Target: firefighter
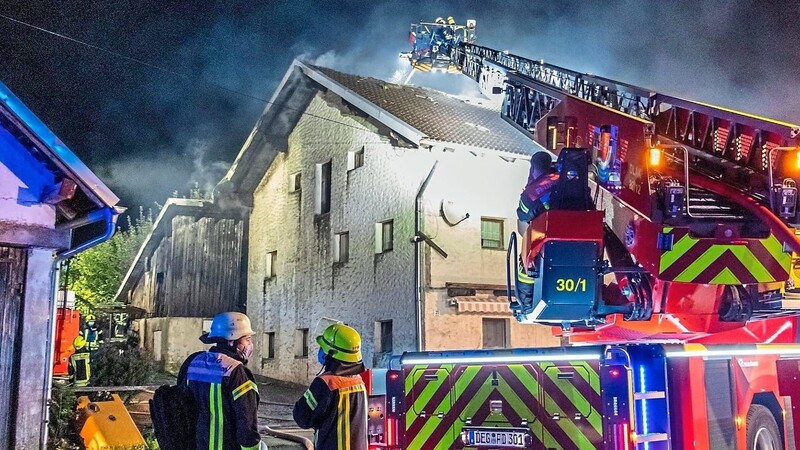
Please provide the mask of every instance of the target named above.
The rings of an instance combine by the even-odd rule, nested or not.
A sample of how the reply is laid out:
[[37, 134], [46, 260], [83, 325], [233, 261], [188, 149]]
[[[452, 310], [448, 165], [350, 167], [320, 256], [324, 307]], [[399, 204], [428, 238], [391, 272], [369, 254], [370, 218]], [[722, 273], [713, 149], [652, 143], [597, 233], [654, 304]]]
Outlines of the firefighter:
[[91, 362], [93, 363], [99, 350], [100, 346], [104, 341], [102, 336], [103, 331], [97, 328], [96, 317], [94, 314], [88, 313], [85, 318], [86, 322], [86, 327], [81, 331], [81, 335], [84, 339], [86, 344], [86, 348], [89, 353]]
[[199, 339], [205, 344], [215, 344], [210, 350], [190, 356], [184, 363], [187, 382], [198, 412], [196, 431], [196, 448], [215, 450], [256, 450], [263, 447], [257, 425], [257, 410], [259, 402], [259, 392], [252, 372], [245, 366], [253, 351], [252, 337], [254, 333], [249, 318], [244, 314], [237, 312], [225, 312], [214, 317], [211, 324], [210, 332], [203, 334]]
[[367, 427], [367, 400], [365, 386], [360, 376], [365, 369], [362, 359], [360, 336], [356, 330], [343, 324], [335, 324], [326, 328], [321, 336], [315, 338], [319, 345], [318, 360], [322, 366], [321, 372], [312, 382], [309, 388], [294, 406], [293, 416], [297, 424], [302, 428], [313, 428], [315, 432], [315, 450], [368, 450]]
[[531, 304], [533, 293], [533, 279], [528, 273], [527, 263], [530, 244], [527, 231], [531, 221], [544, 212], [549, 209], [549, 201], [551, 191], [559, 177], [558, 173], [552, 173], [552, 158], [548, 152], [540, 151], [533, 155], [530, 162], [530, 169], [527, 184], [520, 196], [517, 212], [518, 220], [518, 231], [522, 238], [520, 253], [520, 260], [518, 268], [518, 283], [516, 283], [516, 290], [517, 300], [523, 304]]
[[91, 376], [90, 363], [90, 355], [86, 347], [86, 339], [80, 334], [73, 340], [73, 345], [75, 352], [69, 357], [69, 375], [72, 377], [73, 385], [77, 387], [83, 387], [88, 385]]

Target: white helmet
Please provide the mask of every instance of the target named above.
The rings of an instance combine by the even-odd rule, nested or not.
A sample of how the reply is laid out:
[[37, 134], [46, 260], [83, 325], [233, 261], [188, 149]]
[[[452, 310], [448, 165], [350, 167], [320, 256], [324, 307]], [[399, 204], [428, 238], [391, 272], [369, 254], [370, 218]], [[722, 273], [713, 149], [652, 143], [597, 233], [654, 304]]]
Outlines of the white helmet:
[[233, 341], [246, 336], [251, 336], [255, 334], [251, 327], [251, 323], [249, 319], [245, 314], [238, 312], [228, 312], [219, 314], [213, 318], [209, 333], [203, 334], [200, 339], [205, 343], [208, 343], [221, 340], [229, 341]]

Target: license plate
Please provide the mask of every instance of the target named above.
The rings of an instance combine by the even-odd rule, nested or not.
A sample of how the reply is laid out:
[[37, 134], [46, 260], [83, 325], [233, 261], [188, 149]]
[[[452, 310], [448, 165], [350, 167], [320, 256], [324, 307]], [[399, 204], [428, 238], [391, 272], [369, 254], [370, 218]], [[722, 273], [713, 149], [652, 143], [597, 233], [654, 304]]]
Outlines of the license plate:
[[483, 447], [487, 446], [495, 448], [527, 448], [526, 438], [528, 433], [521, 431], [497, 429], [482, 429], [480, 430], [467, 430], [465, 434], [465, 444], [468, 446], [474, 446]]

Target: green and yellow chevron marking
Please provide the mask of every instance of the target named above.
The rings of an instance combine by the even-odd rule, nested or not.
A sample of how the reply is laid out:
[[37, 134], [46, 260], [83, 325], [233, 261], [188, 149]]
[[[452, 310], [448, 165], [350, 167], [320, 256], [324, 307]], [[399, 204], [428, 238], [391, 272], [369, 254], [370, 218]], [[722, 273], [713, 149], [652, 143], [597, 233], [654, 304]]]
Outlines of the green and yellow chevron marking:
[[674, 243], [672, 249], [663, 253], [660, 259], [660, 263], [659, 272], [662, 273], [671, 266], [682, 256], [698, 243], [699, 241], [690, 237], [688, 233]]
[[[463, 429], [465, 418], [488, 415], [494, 426], [512, 425], [505, 414], [487, 412], [489, 397], [495, 392], [503, 399], [504, 407], [509, 408], [520, 418], [528, 419], [533, 437], [546, 448], [563, 448], [564, 442], [556, 442], [566, 438], [571, 441], [567, 448], [595, 448], [595, 443], [583, 432], [592, 429], [598, 436], [602, 436], [602, 417], [581, 390], [589, 389], [600, 396], [599, 375], [593, 366], [583, 361], [570, 361], [570, 365], [584, 387], [580, 388], [568, 380], [559, 379], [556, 371], [545, 369], [560, 367], [550, 363], [540, 363], [533, 374], [522, 364], [503, 365], [501, 371], [481, 373], [481, 381], [476, 379], [481, 370], [482, 366], [467, 366], [457, 374], [450, 370], [450, 379], [454, 383], [435, 409], [428, 405], [439, 389], [447, 389], [446, 377], [429, 381], [414, 401], [414, 408], [406, 415], [406, 429], [418, 428], [408, 446], [408, 450], [425, 449], [443, 450], [452, 448]], [[545, 404], [550, 413], [558, 412], [563, 418], [557, 422], [548, 417], [540, 417], [533, 411], [545, 411]], [[575, 423], [567, 412], [573, 409], [582, 414], [581, 424]], [[538, 377], [544, 377], [550, 385], [551, 392], [546, 392], [539, 383]], [[555, 404], [555, 393], [561, 401], [569, 401], [571, 406]], [[516, 389], [526, 389], [525, 396], [533, 404], [528, 404]], [[431, 409], [425, 419], [419, 417], [417, 411]], [[406, 382], [407, 392], [411, 392], [415, 383]], [[435, 415], [439, 412], [446, 412], [445, 419], [439, 419]], [[418, 366], [413, 369], [420, 374], [427, 366]], [[496, 374], [498, 383], [492, 385], [492, 373]], [[458, 411], [452, 410], [458, 404], [466, 405]], [[506, 377], [514, 377], [514, 389]], [[478, 427], [482, 423], [472, 423]], [[480, 383], [470, 387], [473, 382]]]

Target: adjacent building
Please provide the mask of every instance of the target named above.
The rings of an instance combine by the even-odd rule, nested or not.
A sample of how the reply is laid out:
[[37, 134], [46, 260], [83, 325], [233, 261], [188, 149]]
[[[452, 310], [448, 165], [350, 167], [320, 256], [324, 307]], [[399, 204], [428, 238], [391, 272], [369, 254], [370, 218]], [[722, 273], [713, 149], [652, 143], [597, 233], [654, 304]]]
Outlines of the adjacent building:
[[111, 237], [119, 210], [115, 208], [118, 198], [4, 85], [0, 83], [0, 388], [3, 396], [0, 402], [0, 447], [31, 450], [45, 448], [49, 396], [52, 379], [54, 342], [55, 292], [59, 277], [59, 263], [76, 254]]
[[247, 256], [245, 210], [236, 207], [222, 208], [220, 204], [205, 200], [171, 198], [166, 201], [154, 223], [152, 231], [146, 238], [124, 278], [116, 296], [115, 301], [126, 303], [136, 319], [132, 328], [138, 333], [140, 346], [148, 350], [166, 370], [176, 372], [186, 356], [205, 347], [197, 338], [209, 328], [210, 318], [222, 311], [244, 311], [246, 307], [246, 278], [243, 274]]
[[516, 227], [515, 207], [528, 174], [530, 154], [544, 150], [509, 124], [492, 108], [427, 89], [398, 85], [297, 62], [293, 63], [224, 180], [217, 187], [217, 201], [240, 204], [250, 209], [246, 239], [247, 309], [257, 333], [253, 370], [277, 378], [305, 383], [318, 372], [314, 336], [335, 319], [351, 324], [363, 334], [365, 362], [372, 367], [386, 364], [389, 355], [419, 349], [464, 349], [559, 345], [548, 327], [516, 324], [510, 313], [505, 288], [508, 239]]

